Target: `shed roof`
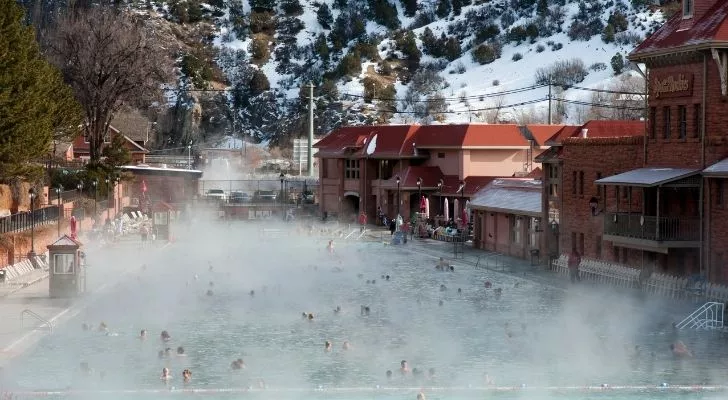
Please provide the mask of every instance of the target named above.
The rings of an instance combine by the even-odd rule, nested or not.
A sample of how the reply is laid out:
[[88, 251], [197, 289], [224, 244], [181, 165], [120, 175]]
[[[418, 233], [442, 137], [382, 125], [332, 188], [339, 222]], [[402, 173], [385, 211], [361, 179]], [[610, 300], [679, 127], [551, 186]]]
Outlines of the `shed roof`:
[[703, 175], [709, 177], [728, 177], [728, 157], [708, 167], [702, 171]]
[[509, 178], [500, 178], [494, 180], [474, 195], [470, 203], [471, 208], [499, 212], [505, 212], [520, 215], [525, 215], [537, 217], [541, 215], [542, 211], [542, 181], [535, 179]]
[[636, 169], [619, 174], [604, 178], [595, 181], [596, 184], [603, 185], [618, 185], [644, 187], [653, 187], [662, 185], [668, 183], [700, 173], [700, 169], [676, 168], [648, 168]]

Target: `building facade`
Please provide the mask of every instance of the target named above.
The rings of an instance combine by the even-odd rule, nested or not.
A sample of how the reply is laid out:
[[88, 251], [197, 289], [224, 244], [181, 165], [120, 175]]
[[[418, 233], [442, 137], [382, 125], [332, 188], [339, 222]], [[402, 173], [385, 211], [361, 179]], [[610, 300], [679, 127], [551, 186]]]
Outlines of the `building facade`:
[[[724, 210], [725, 180], [728, 175], [728, 143], [726, 131], [728, 115], [724, 110], [728, 92], [728, 2], [714, 0], [683, 0], [681, 10], [630, 54], [629, 60], [646, 66], [648, 97], [647, 123], [642, 137], [609, 139], [617, 142], [589, 151], [595, 144], [584, 144], [575, 139], [565, 141], [563, 150], [564, 180], [564, 212], [569, 218], [562, 218], [560, 242], [563, 253], [573, 248], [583, 250], [584, 256], [606, 259], [659, 272], [685, 276], [700, 276], [714, 282], [725, 283], [728, 279], [725, 262], [728, 251], [728, 224]], [[589, 215], [593, 193], [597, 201], [597, 216]], [[585, 173], [583, 199], [581, 171]], [[593, 157], [598, 157], [599, 163], [592, 165]]]
[[439, 215], [444, 217], [446, 203], [450, 219], [456, 219], [455, 199], [462, 204], [495, 177], [525, 176], [536, 168], [535, 155], [545, 149], [545, 140], [561, 127], [557, 126], [534, 125], [530, 126], [471, 124], [458, 125], [402, 125], [345, 127], [332, 132], [315, 144], [318, 151], [320, 184], [319, 202], [322, 213], [344, 217], [349, 219], [363, 211], [372, 220], [379, 208], [392, 219], [399, 213], [407, 220], [419, 209], [421, 195], [429, 199], [431, 216]]

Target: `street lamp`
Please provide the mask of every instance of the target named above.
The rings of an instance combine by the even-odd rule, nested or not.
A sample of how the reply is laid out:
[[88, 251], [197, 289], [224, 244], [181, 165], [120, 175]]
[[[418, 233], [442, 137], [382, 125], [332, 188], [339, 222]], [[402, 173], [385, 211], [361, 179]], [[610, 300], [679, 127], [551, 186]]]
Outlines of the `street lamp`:
[[397, 190], [397, 217], [399, 217], [400, 213], [400, 186], [401, 180], [399, 176], [397, 174], [396, 178]]
[[[79, 192], [79, 198], [81, 202], [81, 206], [83, 206], [82, 200], [83, 194], [83, 190], [84, 186], [83, 181], [81, 181], [77, 184], [77, 188]], [[82, 218], [79, 218], [78, 222], [79, 224], [78, 230], [80, 231], [81, 230], [81, 226]]]
[[106, 205], [107, 211], [106, 220], [108, 220], [110, 219], [109, 212], [109, 203], [111, 191], [110, 190], [110, 179], [108, 178], [105, 179], [105, 184], [107, 192], [106, 200], [107, 204]]
[[[458, 191], [460, 192], [460, 207], [461, 217], [465, 208], [464, 197], [465, 181], [463, 180], [461, 181], [460, 182], [460, 186]], [[454, 216], [454, 220], [457, 220], [458, 216]], [[462, 223], [465, 223], [464, 219], [461, 218]]]
[[[92, 185], [94, 189], [94, 214], [93, 219], [95, 224], [97, 217], [97, 193], [98, 187], [97, 189], [98, 183], [98, 179], [94, 179], [94, 181], [92, 181]], [[98, 228], [96, 227], [94, 226], [94, 228]]]
[[117, 204], [118, 206], [116, 211], [117, 215], [118, 217], [120, 213], [122, 208], [121, 199], [122, 199], [121, 192], [118, 187], [120, 182], [120, 178], [116, 176], [115, 181], [115, 185], [117, 193], [117, 197], [118, 201]]
[[63, 186], [59, 184], [55, 189], [56, 195], [57, 193], [58, 207], [58, 225], [57, 230], [59, 238], [61, 234], [61, 223], [63, 215], [63, 205], [61, 199], [61, 195], [63, 190]]
[[441, 206], [440, 212], [441, 210], [441, 214], [444, 218], [444, 201], [442, 196], [442, 192], [444, 184], [444, 183], [443, 179], [440, 179], [437, 185], [438, 189]]
[[[422, 199], [421, 192], [421, 188], [423, 181], [421, 177], [418, 177], [416, 183], [418, 187], [418, 197], [417, 201], [421, 203], [418, 204], [421, 204]], [[420, 212], [422, 212], [422, 208], [420, 205]]]
[[188, 155], [188, 169], [191, 169], [191, 142], [187, 145]]
[[281, 191], [280, 189], [281, 197], [281, 206], [284, 222], [286, 218], [285, 212], [283, 210], [284, 200], [285, 202], [284, 193], [284, 188], [285, 174], [281, 172], [279, 176], [281, 185]]
[[35, 189], [31, 187], [29, 190], [30, 203], [31, 213], [31, 250], [28, 257], [35, 258], [34, 245], [34, 233], [35, 211], [35, 200], [37, 196]]

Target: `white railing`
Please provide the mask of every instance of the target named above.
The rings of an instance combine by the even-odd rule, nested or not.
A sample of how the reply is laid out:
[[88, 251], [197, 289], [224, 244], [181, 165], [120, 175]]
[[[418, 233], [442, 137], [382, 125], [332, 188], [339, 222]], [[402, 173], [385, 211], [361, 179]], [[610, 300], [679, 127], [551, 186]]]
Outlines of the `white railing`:
[[21, 319], [21, 328], [24, 327], [24, 318], [27, 314], [42, 323], [40, 327], [45, 326], [49, 329], [49, 333], [53, 333], [53, 323], [48, 320], [42, 317], [38, 314], [29, 309], [26, 309], [21, 312], [20, 321]]
[[725, 303], [709, 302], [706, 303], [676, 325], [676, 329], [694, 329], [701, 330], [723, 329], [724, 325], [724, 319]]
[[[579, 275], [582, 280], [587, 280], [612, 286], [638, 288], [644, 292], [673, 299], [696, 300], [724, 303], [728, 302], [728, 287], [723, 285], [692, 280], [686, 277], [680, 277], [658, 273], [653, 273], [647, 277], [640, 279], [641, 270], [605, 261], [586, 259], [582, 259], [579, 269]], [[568, 255], [562, 255], [552, 262], [552, 268], [556, 273], [565, 277], [569, 277], [568, 260]]]

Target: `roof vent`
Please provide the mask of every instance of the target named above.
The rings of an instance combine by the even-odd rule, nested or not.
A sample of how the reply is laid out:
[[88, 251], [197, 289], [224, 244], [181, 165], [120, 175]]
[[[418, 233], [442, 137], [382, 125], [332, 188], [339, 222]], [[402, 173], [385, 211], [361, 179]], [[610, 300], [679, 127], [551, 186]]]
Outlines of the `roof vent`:
[[582, 136], [584, 138], [588, 138], [588, 130], [589, 129], [585, 128], [581, 130]]

